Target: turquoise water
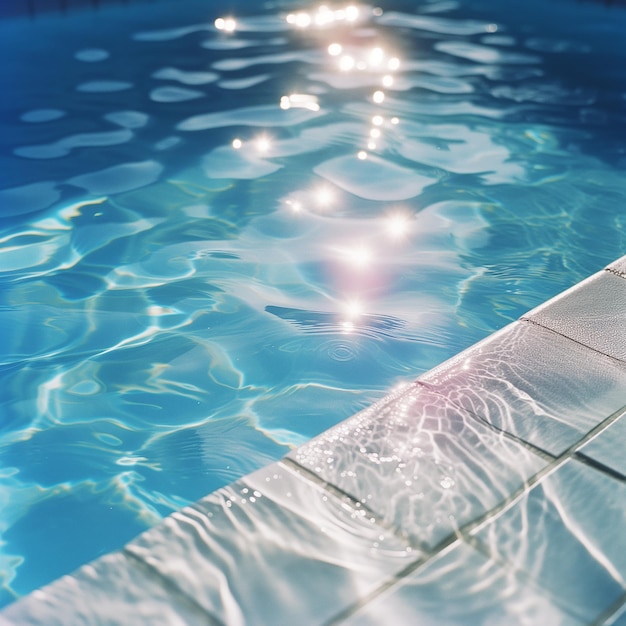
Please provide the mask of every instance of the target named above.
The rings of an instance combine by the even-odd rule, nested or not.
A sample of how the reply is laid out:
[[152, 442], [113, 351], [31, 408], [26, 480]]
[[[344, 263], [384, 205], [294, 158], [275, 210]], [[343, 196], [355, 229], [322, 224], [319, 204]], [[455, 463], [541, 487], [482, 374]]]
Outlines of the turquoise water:
[[555, 3], [403, 2], [327, 8], [282, 3], [234, 8], [235, 30], [203, 2], [135, 4], [0, 23], [1, 80], [0, 226], [2, 411], [0, 425], [0, 605], [119, 546], [175, 509], [274, 459], [500, 327], [626, 252], [626, 49], [626, 11], [564, 0]]

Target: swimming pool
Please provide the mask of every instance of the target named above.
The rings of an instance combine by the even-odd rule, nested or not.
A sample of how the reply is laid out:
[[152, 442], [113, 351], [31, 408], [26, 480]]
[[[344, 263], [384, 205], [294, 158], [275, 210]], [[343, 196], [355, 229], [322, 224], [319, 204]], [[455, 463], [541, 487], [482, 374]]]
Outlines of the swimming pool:
[[272, 460], [484, 336], [625, 252], [625, 35], [626, 14], [618, 8], [560, 0], [547, 7], [540, 3], [387, 2], [378, 7], [339, 5], [327, 9], [291, 3], [232, 9], [236, 27], [202, 2], [138, 4], [0, 23], [4, 57], [15, 61], [1, 66], [2, 100], [1, 236], [2, 306], [2, 422], [0, 426], [0, 605], [103, 553], [115, 549], [167, 513]]

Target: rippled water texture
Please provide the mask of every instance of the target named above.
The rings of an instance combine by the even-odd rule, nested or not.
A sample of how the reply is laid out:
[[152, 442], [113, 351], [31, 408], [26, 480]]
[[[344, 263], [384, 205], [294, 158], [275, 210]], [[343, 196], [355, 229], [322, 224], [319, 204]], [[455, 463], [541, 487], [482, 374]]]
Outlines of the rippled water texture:
[[108, 550], [115, 549], [170, 512], [272, 460], [503, 325], [626, 252], [624, 11], [588, 3], [546, 2], [394, 2], [321, 11], [305, 4], [241, 5], [234, 25], [203, 2], [162, 2], [0, 22], [1, 67], [0, 242], [1, 301], [0, 530], [0, 606]]

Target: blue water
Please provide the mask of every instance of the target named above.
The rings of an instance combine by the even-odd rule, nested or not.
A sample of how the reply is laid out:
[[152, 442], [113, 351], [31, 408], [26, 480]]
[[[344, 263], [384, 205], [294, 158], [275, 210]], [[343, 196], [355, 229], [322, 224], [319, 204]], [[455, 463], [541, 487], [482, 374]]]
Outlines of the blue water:
[[495, 330], [626, 252], [626, 11], [589, 2], [387, 2], [353, 12], [337, 5], [320, 14], [311, 4], [234, 5], [235, 31], [215, 28], [216, 10], [191, 0], [109, 7], [0, 22], [0, 208], [1, 335], [0, 494], [0, 606], [124, 543], [168, 513], [274, 459]]

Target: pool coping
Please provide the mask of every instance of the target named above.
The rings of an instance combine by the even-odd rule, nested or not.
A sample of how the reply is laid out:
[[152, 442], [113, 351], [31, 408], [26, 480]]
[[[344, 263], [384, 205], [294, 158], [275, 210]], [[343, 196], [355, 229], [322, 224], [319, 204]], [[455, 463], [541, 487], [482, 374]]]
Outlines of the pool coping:
[[[626, 255], [366, 409], [297, 448], [281, 460], [244, 477], [172, 515], [125, 546], [24, 597], [0, 611], [0, 624], [148, 623], [155, 624], [376, 624], [393, 610], [395, 625], [421, 620], [425, 623], [482, 623], [489, 620], [516, 623], [626, 624], [626, 556], [626, 540], [615, 527], [626, 520], [626, 464], [619, 443], [626, 439]], [[514, 529], [534, 519], [532, 532], [526, 527], [522, 549]], [[485, 575], [490, 584], [474, 590], [476, 571]], [[551, 545], [577, 557], [553, 558]], [[576, 582], [566, 574], [577, 568]]]

